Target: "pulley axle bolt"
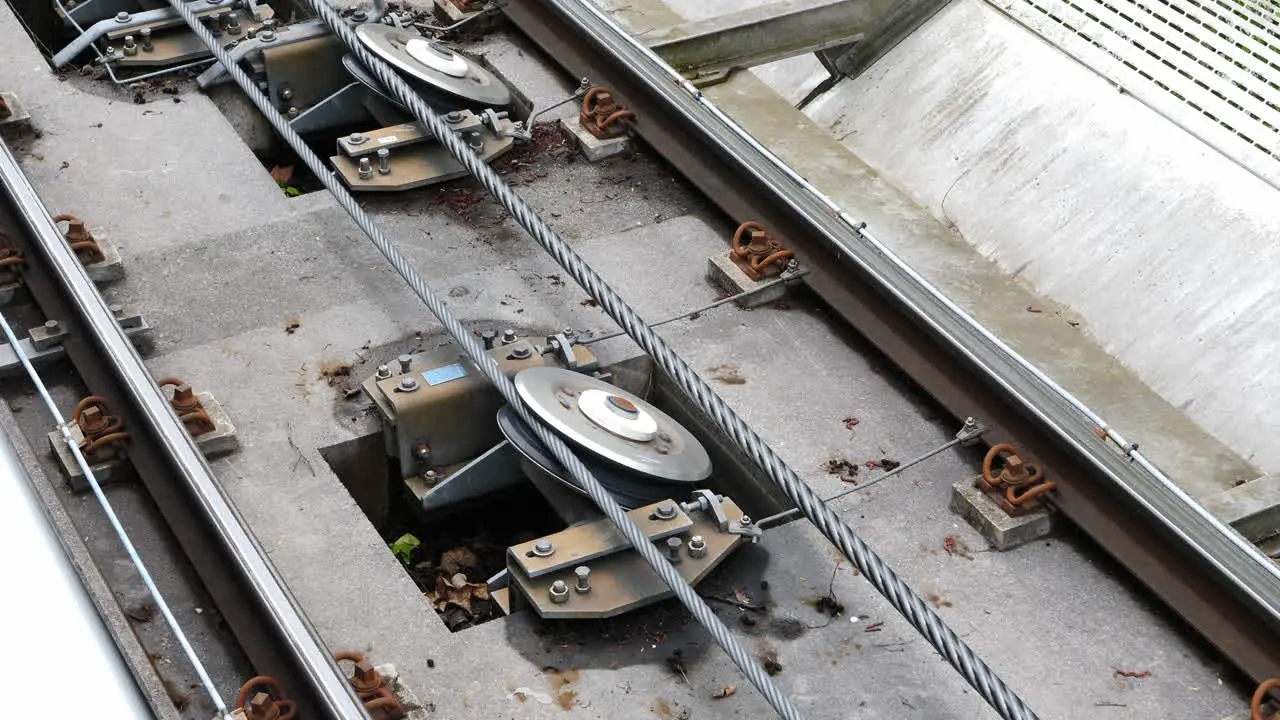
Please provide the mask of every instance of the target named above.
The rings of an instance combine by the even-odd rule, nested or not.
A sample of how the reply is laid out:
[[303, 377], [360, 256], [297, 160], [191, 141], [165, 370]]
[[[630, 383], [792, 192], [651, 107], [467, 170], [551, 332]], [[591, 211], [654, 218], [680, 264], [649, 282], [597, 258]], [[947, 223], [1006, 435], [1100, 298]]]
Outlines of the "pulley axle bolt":
[[677, 514], [677, 509], [674, 503], [669, 501], [664, 501], [658, 505], [655, 511], [655, 514], [658, 519], [665, 520], [671, 520], [675, 518]]
[[553, 603], [560, 604], [567, 602], [569, 595], [568, 585], [563, 580], [557, 580], [552, 583], [549, 590], [550, 598]]
[[263, 29], [258, 35], [258, 39], [262, 42], [273, 42], [275, 39], [275, 35], [274, 31], [267, 29]]
[[387, 379], [391, 377], [391, 373], [390, 368], [386, 365], [378, 365], [376, 372], [376, 378], [381, 380], [382, 379]]
[[391, 172], [391, 168], [389, 162], [390, 150], [386, 148], [381, 148], [377, 150], [378, 166], [378, 172], [383, 175], [389, 175]]
[[131, 14], [124, 11], [120, 11], [115, 17], [115, 22], [122, 24], [128, 23], [131, 19]]
[[588, 593], [591, 589], [589, 577], [590, 575], [590, 569], [585, 566], [578, 566], [574, 571], [577, 582], [575, 588], [578, 593]]
[[407, 373], [410, 371], [412, 363], [412, 356], [407, 354], [403, 354], [397, 357], [401, 373]]
[[419, 386], [417, 380], [411, 377], [406, 377], [401, 379], [399, 386], [400, 391], [409, 392], [416, 391]]
[[674, 564], [681, 562], [681, 550], [684, 545], [683, 541], [678, 537], [669, 537], [666, 542], [668, 560]]
[[139, 32], [141, 40], [141, 47], [143, 52], [152, 52], [154, 48], [152, 41], [152, 29], [144, 27]]
[[348, 143], [354, 145], [361, 145], [368, 141], [367, 137], [359, 133], [353, 133], [348, 136]]
[[707, 547], [703, 537], [696, 535], [690, 538], [688, 545], [689, 556], [696, 559], [705, 557], [707, 553]]
[[360, 180], [372, 180], [373, 172], [370, 160], [366, 157], [359, 158], [358, 169], [358, 176]]
[[126, 56], [136, 56], [138, 52], [138, 47], [132, 34], [124, 37], [123, 47], [123, 51]]
[[517, 341], [518, 337], [516, 333], [513, 329], [508, 329], [503, 331], [502, 338], [502, 345], [508, 345]]
[[556, 547], [551, 541], [544, 539], [536, 541], [533, 550], [534, 555], [540, 557], [548, 557], [555, 553]]

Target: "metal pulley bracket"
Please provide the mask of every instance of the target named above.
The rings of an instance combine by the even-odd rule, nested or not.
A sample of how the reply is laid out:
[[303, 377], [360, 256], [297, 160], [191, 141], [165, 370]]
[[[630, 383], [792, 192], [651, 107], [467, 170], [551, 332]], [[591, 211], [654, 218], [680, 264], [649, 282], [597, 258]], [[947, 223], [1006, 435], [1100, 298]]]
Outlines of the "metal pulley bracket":
[[[466, 169], [440, 144], [432, 141], [435, 137], [420, 122], [411, 122], [345, 136], [338, 139], [338, 155], [330, 157], [330, 161], [344, 182], [354, 191], [400, 191], [446, 181], [467, 175]], [[511, 150], [515, 143], [515, 122], [494, 116], [500, 128], [496, 130], [468, 109], [446, 113], [445, 118], [456, 135], [465, 140], [487, 164]]]
[[572, 370], [577, 370], [577, 362], [571, 341], [566, 337], [564, 333], [557, 333], [546, 338], [545, 352], [553, 353], [564, 368]]
[[[604, 518], [508, 548], [507, 563], [511, 610], [532, 607], [540, 617], [562, 619], [592, 619], [612, 617], [669, 597], [671, 590], [609, 520]], [[743, 536], [719, 530], [716, 518], [700, 509], [680, 511], [698, 502], [680, 504], [668, 500], [629, 511], [629, 515], [666, 554], [673, 566], [688, 583], [695, 585], [707, 577], [720, 563], [747, 540]], [[743, 513], [731, 500], [718, 503], [732, 524], [740, 522]]]

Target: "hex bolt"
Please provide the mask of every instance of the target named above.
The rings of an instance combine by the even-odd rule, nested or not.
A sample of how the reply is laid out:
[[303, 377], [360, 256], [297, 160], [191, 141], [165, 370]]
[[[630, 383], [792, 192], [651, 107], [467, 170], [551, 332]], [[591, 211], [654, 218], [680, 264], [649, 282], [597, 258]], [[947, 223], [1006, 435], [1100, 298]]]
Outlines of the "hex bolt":
[[203, 17], [202, 19], [208, 31], [216, 38], [222, 36], [222, 31], [218, 16], [215, 14], [211, 14]]
[[378, 172], [382, 175], [388, 175], [391, 173], [391, 169], [389, 161], [390, 154], [390, 150], [386, 148], [381, 148], [377, 150], [378, 166]]
[[152, 29], [144, 27], [139, 32], [141, 39], [141, 47], [143, 52], [152, 52], [154, 48], [151, 38], [152, 36]]
[[262, 21], [261, 25], [263, 30], [273, 30], [277, 26], [278, 22], [275, 18], [267, 18]]
[[60, 323], [56, 320], [49, 320], [44, 323], [44, 327], [48, 336], [56, 335], [61, 332]]
[[272, 30], [264, 29], [258, 34], [257, 38], [262, 42], [267, 43], [271, 42], [275, 40], [275, 34]]
[[349, 144], [356, 145], [361, 145], [368, 141], [368, 138], [360, 133], [351, 133], [347, 139]]
[[446, 122], [453, 124], [460, 123], [464, 118], [463, 113], [456, 111], [447, 113], [445, 117]]
[[365, 10], [361, 9], [357, 9], [351, 16], [354, 21], [358, 23], [363, 23], [368, 20], [368, 16]]
[[704, 537], [696, 535], [690, 538], [688, 545], [689, 556], [696, 559], [705, 557], [707, 553], [707, 548]]
[[373, 170], [369, 158], [365, 157], [360, 157], [358, 164], [358, 175], [360, 180], [370, 180], [373, 176]]
[[406, 377], [401, 379], [399, 386], [399, 390], [403, 392], [412, 392], [417, 390], [419, 386], [417, 380], [411, 377]]
[[412, 363], [412, 356], [407, 354], [403, 354], [397, 357], [401, 373], [407, 373], [410, 371]]
[[590, 574], [590, 569], [585, 566], [578, 566], [574, 571], [577, 582], [575, 588], [578, 593], [586, 593], [590, 592], [591, 587], [589, 578]]
[[674, 564], [681, 562], [681, 550], [684, 545], [683, 541], [678, 537], [669, 537], [666, 542], [668, 559]]
[[294, 95], [294, 93], [291, 87], [287, 85], [282, 85], [279, 91], [279, 95], [282, 100], [288, 101], [292, 99]]
[[241, 33], [242, 29], [238, 21], [238, 17], [234, 14], [231, 14], [226, 28], [227, 32], [232, 35], [237, 35]]
[[257, 692], [249, 699], [247, 707], [244, 708], [246, 716], [249, 720], [261, 720], [272, 717], [278, 717], [280, 713], [279, 708], [269, 694], [265, 692]]
[[520, 347], [512, 350], [511, 357], [515, 359], [522, 360], [530, 358], [532, 355], [532, 350], [527, 347]]
[[655, 514], [658, 519], [666, 521], [674, 519], [677, 514], [677, 509], [674, 503], [669, 501], [664, 501], [658, 505], [655, 511]]
[[391, 377], [391, 372], [389, 366], [385, 365], [379, 365], [376, 370], [376, 379], [387, 379]]
[[115, 22], [122, 24], [128, 23], [131, 19], [131, 14], [125, 11], [120, 11], [115, 17]]
[[740, 518], [739, 522], [742, 527], [750, 527], [753, 525], [753, 521], [749, 516], [744, 514]]
[[508, 345], [517, 341], [518, 337], [516, 333], [513, 329], [507, 329], [503, 331], [502, 338], [502, 345]]
[[430, 446], [426, 443], [420, 443], [413, 448], [414, 456], [420, 460], [426, 460], [430, 458], [431, 452]]
[[351, 680], [353, 688], [359, 693], [366, 693], [374, 691], [383, 685], [383, 679], [381, 675], [371, 663], [363, 660], [355, 664], [354, 672]]
[[124, 37], [123, 51], [126, 56], [136, 56], [138, 52], [138, 48], [133, 35], [128, 35]]
[[573, 328], [569, 327], [563, 329], [563, 334], [566, 339], [572, 340], [576, 337], [576, 333]]
[[469, 133], [467, 141], [469, 147], [474, 151], [478, 152], [483, 150], [484, 144], [481, 134], [477, 131]]
[[296, 118], [300, 114], [300, 110], [294, 106], [290, 106], [287, 110], [286, 114], [290, 118]]
[[556, 547], [550, 540], [544, 539], [539, 539], [535, 544], [533, 550], [534, 555], [540, 557], [548, 557], [555, 553]]
[[498, 333], [492, 330], [487, 330], [482, 333], [482, 339], [486, 350], [494, 349]]
[[560, 604], [567, 602], [569, 594], [567, 584], [561, 580], [557, 580], [552, 583], [549, 590], [550, 598], [553, 603]]

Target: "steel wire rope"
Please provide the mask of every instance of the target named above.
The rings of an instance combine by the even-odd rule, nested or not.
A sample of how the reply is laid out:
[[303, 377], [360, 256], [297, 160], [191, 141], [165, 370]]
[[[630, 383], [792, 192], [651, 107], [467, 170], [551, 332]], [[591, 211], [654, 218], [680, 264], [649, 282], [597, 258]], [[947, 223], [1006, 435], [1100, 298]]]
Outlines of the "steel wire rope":
[[848, 525], [816, 495], [765, 441], [747, 425], [684, 360], [675, 354], [645, 322], [501, 177], [467, 146], [390, 65], [366, 49], [350, 26], [322, 0], [306, 0], [307, 5], [324, 21], [348, 49], [414, 117], [424, 124], [455, 159], [467, 170], [599, 305], [684, 391], [786, 494], [819, 530], [962, 676], [1005, 720], [1032, 720], [1035, 713]]
[[[407, 259], [359, 205], [355, 198], [307, 145], [279, 111], [271, 105], [247, 73], [232, 60], [182, 0], [168, 0], [281, 136], [292, 148], [457, 342], [470, 359], [495, 386], [513, 409], [614, 524], [746, 676], [781, 717], [798, 720], [803, 716], [762, 667], [703, 600], [559, 437], [529, 412], [512, 381], [472, 334], [430, 288]], [[345, 27], [344, 21], [326, 6], [327, 20]], [[441, 120], [436, 133], [458, 142]]]

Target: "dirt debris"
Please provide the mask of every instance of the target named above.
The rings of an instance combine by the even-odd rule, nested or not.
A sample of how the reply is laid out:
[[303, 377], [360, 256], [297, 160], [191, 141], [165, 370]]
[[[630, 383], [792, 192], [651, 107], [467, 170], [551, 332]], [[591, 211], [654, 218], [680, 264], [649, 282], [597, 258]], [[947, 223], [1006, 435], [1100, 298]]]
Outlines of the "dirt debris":
[[725, 364], [711, 367], [707, 369], [712, 380], [727, 385], [743, 385], [748, 382], [739, 367], [732, 365]]
[[296, 317], [292, 317], [285, 320], [284, 332], [289, 335], [295, 334], [297, 330], [301, 327], [301, 323], [300, 319]]
[[736, 693], [736, 687], [731, 685], [724, 686], [714, 691], [710, 696], [714, 699], [723, 699], [731, 696]]
[[954, 535], [947, 535], [943, 541], [943, 550], [949, 555], [961, 557], [966, 559], [973, 560], [971, 549], [967, 545], [963, 540]]

